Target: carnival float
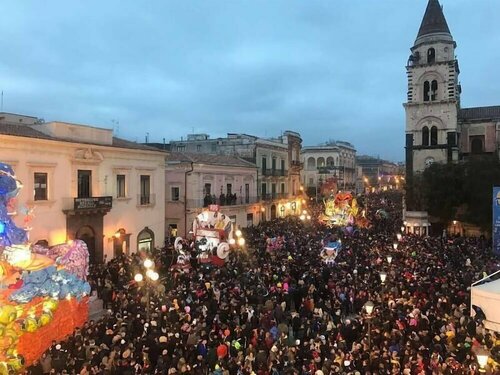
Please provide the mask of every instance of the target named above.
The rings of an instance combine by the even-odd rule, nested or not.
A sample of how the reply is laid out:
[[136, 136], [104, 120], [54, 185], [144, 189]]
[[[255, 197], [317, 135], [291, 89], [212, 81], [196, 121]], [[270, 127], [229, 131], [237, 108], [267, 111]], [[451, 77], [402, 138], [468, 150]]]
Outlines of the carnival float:
[[[8, 165], [0, 162], [0, 375], [15, 374], [38, 359], [51, 344], [53, 340], [58, 341], [72, 333], [76, 327], [82, 326], [88, 318], [88, 296], [90, 292], [90, 286], [86, 280], [88, 272], [88, 251], [85, 243], [77, 240], [48, 248], [40, 245], [31, 245], [29, 241], [29, 227], [22, 228], [17, 226], [13, 219], [18, 214], [15, 210], [17, 196], [23, 185], [17, 179], [13, 169]], [[26, 225], [29, 220], [23, 220]]]
[[365, 210], [360, 208], [358, 204], [357, 198], [353, 196], [350, 192], [339, 192], [334, 194], [332, 193], [326, 198], [323, 199], [324, 207], [324, 212], [320, 217], [320, 221], [331, 227], [355, 228], [353, 226], [362, 227], [367, 227], [369, 224], [367, 219]]
[[[199, 213], [193, 221], [192, 230], [194, 240], [192, 244], [198, 263], [202, 264], [220, 266], [224, 265], [233, 245], [244, 246], [244, 240], [239, 230], [234, 231], [234, 226], [230, 218], [221, 211], [219, 205], [211, 205]], [[180, 270], [186, 270], [190, 268], [190, 254], [189, 241], [181, 237], [177, 237], [174, 243], [174, 248], [178, 254], [176, 263], [173, 268]]]

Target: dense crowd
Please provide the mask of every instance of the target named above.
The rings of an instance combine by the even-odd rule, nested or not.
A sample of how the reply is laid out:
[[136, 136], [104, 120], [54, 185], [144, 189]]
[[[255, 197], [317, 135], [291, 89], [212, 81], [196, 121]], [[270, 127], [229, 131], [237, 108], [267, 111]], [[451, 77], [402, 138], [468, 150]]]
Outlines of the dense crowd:
[[[28, 369], [29, 374], [201, 374], [270, 375], [285, 374], [310, 375], [335, 374], [477, 374], [476, 351], [485, 347], [495, 356], [500, 346], [500, 336], [483, 328], [480, 313], [471, 319], [469, 286], [484, 275], [498, 269], [498, 261], [491, 256], [489, 246], [483, 239], [445, 236], [433, 237], [403, 236], [399, 242], [396, 235], [401, 226], [401, 198], [397, 195], [373, 195], [368, 197], [365, 203], [373, 227], [346, 234], [339, 230], [327, 228], [315, 220], [303, 221], [293, 218], [273, 220], [245, 230], [246, 247], [232, 253], [223, 268], [197, 264], [193, 247], [186, 243], [186, 252], [192, 252], [191, 267], [171, 270], [172, 255], [164, 251], [154, 255], [156, 268], [162, 277], [151, 290], [150, 308], [151, 316], [147, 319], [147, 286], [135, 284], [133, 274], [143, 270], [143, 256], [120, 257], [92, 270], [90, 281], [109, 311], [99, 321], [90, 321], [65, 341], [53, 344], [38, 362]], [[328, 235], [340, 238], [343, 247], [332, 266], [327, 266], [319, 256], [323, 241]], [[282, 248], [268, 250], [268, 239], [280, 236]], [[363, 307], [370, 300], [376, 306], [369, 317]], [[382, 271], [388, 274], [383, 284], [380, 277]], [[378, 209], [383, 209], [386, 215], [376, 215]]]

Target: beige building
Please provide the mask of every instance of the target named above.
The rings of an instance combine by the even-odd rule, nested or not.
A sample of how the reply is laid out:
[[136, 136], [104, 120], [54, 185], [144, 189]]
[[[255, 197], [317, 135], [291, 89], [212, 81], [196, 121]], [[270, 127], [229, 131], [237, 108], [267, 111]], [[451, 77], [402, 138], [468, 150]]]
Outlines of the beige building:
[[[164, 245], [165, 185], [165, 153], [149, 147], [114, 137], [112, 130], [61, 122], [43, 122], [27, 116], [0, 113], [0, 160], [12, 165], [18, 178], [25, 185], [17, 199], [19, 206], [33, 208], [34, 218], [28, 225], [32, 228], [29, 235], [32, 243], [40, 241], [53, 245], [77, 238], [85, 241], [88, 245], [92, 262], [101, 262], [123, 252], [128, 253]], [[19, 226], [23, 223], [23, 214], [19, 211], [15, 219]]]
[[292, 131], [285, 131], [280, 136], [273, 138], [263, 138], [245, 134], [229, 133], [227, 137], [212, 139], [206, 134], [189, 134], [186, 140], [172, 141], [168, 145], [155, 144], [155, 147], [168, 148], [173, 152], [186, 152], [194, 154], [230, 156], [241, 158], [251, 163], [257, 167], [256, 187], [257, 191], [256, 197], [260, 200], [265, 216], [269, 219], [294, 212], [290, 207], [294, 206], [297, 213], [299, 209], [297, 204], [292, 202], [299, 202], [302, 194], [300, 180], [300, 172], [303, 166], [300, 160], [300, 153], [302, 140], [300, 134]]
[[354, 190], [356, 181], [356, 150], [353, 145], [347, 142], [336, 141], [338, 142], [330, 142], [324, 145], [303, 147], [301, 151], [301, 160], [304, 166], [301, 173], [301, 178], [303, 186], [310, 192], [319, 188], [322, 183], [328, 179], [334, 178], [337, 182], [339, 190]]
[[262, 206], [257, 195], [257, 166], [238, 157], [223, 155], [210, 155], [198, 153], [178, 152], [172, 152], [167, 156], [166, 173], [166, 202], [165, 221], [168, 235], [173, 239], [177, 236], [188, 237], [194, 219], [201, 211], [211, 205], [218, 205], [221, 212], [228, 216], [239, 228], [259, 223], [262, 217]]

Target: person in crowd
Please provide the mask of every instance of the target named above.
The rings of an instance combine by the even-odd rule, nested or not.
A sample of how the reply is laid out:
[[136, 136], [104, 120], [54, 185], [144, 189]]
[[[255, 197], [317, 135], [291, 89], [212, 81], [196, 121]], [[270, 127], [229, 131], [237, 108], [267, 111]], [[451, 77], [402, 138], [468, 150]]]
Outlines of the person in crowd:
[[[330, 228], [317, 221], [323, 208], [313, 203], [308, 208], [313, 220], [304, 222], [295, 218], [274, 219], [244, 230], [245, 248], [232, 252], [222, 267], [193, 264], [189, 269], [170, 269], [165, 250], [150, 254], [161, 277], [149, 293], [133, 281], [133, 274], [143, 270], [144, 254], [123, 255], [91, 269], [89, 278], [108, 311], [101, 319], [86, 323], [63, 342], [53, 344], [40, 359], [27, 369], [28, 374], [195, 374], [278, 375], [370, 374], [478, 374], [476, 353], [481, 347], [489, 350], [493, 360], [499, 361], [500, 335], [484, 328], [482, 319], [470, 315], [470, 284], [486, 273], [498, 270], [499, 263], [484, 246], [484, 239], [451, 236], [425, 237], [404, 234], [398, 243], [396, 236], [402, 224], [402, 198], [396, 193], [370, 194], [359, 201], [372, 225], [349, 233], [337, 228]], [[326, 264], [320, 256], [323, 240], [329, 236], [341, 239], [343, 246], [333, 264]], [[369, 300], [375, 305], [369, 317], [364, 306]], [[269, 239], [280, 238], [280, 246], [268, 247]], [[195, 251], [195, 243], [185, 242], [186, 251]], [[496, 362], [490, 362], [491, 373], [497, 372]], [[380, 272], [387, 274], [385, 282], [381, 283]], [[150, 318], [146, 312], [145, 303], [150, 303]]]

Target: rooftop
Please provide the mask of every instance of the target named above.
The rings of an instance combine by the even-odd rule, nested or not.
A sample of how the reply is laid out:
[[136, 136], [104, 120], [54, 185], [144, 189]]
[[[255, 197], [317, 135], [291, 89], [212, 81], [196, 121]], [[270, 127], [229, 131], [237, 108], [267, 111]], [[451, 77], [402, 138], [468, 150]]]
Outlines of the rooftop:
[[230, 166], [245, 167], [256, 168], [256, 165], [241, 158], [232, 156], [225, 155], [211, 154], [196, 153], [184, 152], [171, 152], [167, 157], [167, 161], [187, 162], [191, 162], [199, 164], [219, 165]]
[[451, 34], [446, 20], [441, 6], [438, 0], [429, 0], [418, 34], [417, 39], [424, 36], [432, 34]]
[[487, 106], [483, 107], [464, 108], [460, 109], [458, 116], [459, 120], [494, 120], [492, 119], [499, 120], [500, 118], [500, 106]]

